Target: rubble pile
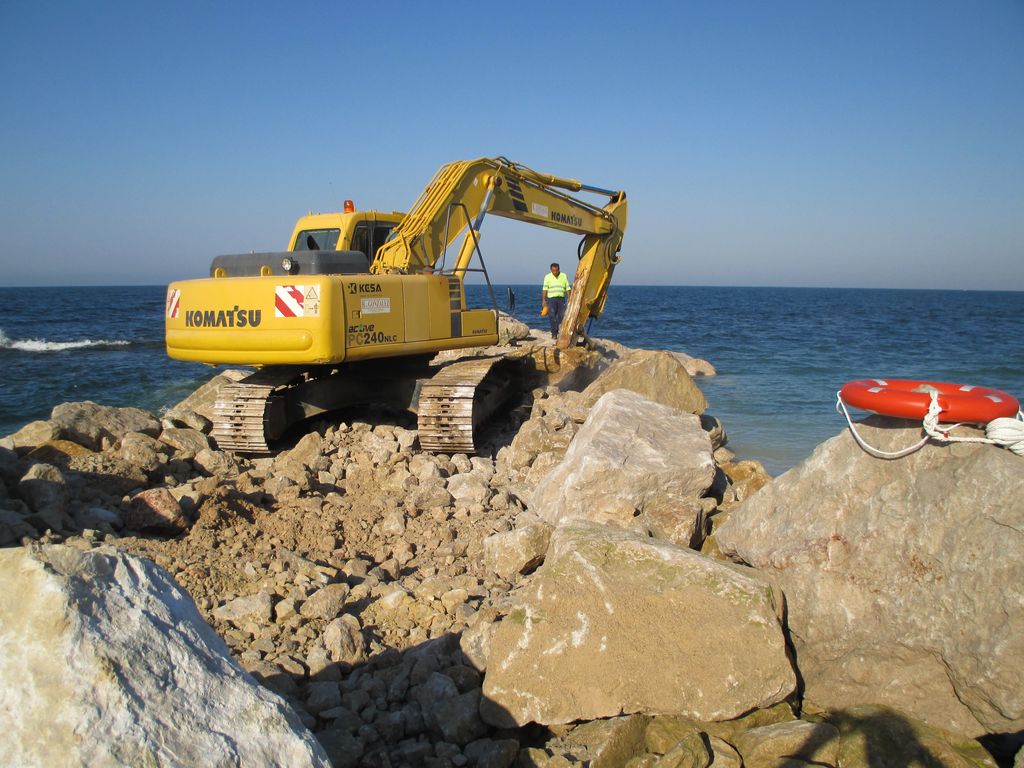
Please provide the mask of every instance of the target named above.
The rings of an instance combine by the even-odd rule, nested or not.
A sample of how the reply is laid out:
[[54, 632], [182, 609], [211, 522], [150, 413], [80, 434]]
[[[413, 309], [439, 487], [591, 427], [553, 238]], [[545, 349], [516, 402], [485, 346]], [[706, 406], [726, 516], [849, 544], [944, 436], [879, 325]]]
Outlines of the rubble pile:
[[[799, 474], [772, 480], [757, 462], [737, 461], [689, 372], [714, 374], [710, 364], [675, 353], [630, 350], [599, 340], [589, 349], [560, 353], [539, 341], [524, 351], [537, 362], [538, 379], [492, 433], [482, 456], [431, 454], [419, 450], [414, 418], [404, 413], [362, 411], [313, 422], [306, 434], [272, 457], [248, 458], [219, 451], [210, 437], [210, 405], [219, 378], [161, 418], [137, 410], [71, 402], [0, 442], [0, 563], [15, 584], [45, 571], [115, 573], [118, 589], [100, 589], [50, 608], [66, 618], [78, 610], [132, 616], [128, 573], [145, 573], [165, 602], [195, 604], [168, 614], [164, 631], [200, 643], [207, 673], [255, 685], [274, 711], [274, 737], [293, 751], [273, 758], [249, 742], [235, 759], [251, 764], [366, 766], [654, 766], [867, 765], [889, 747], [951, 765], [995, 765], [973, 738], [988, 731], [977, 722], [1020, 728], [1021, 702], [1003, 683], [977, 683], [970, 696], [999, 708], [1002, 720], [979, 703], [974, 717], [945, 720], [850, 664], [859, 635], [844, 628], [848, 648], [814, 632], [841, 605], [799, 591], [861, 579], [838, 571], [842, 546], [850, 563], [871, 532], [788, 522], [790, 498], [806, 508], [825, 491], [794, 491]], [[120, 657], [147, 659], [151, 634], [114, 649], [99, 637], [123, 632], [107, 629], [78, 635], [98, 669]], [[823, 671], [838, 657], [857, 681], [856, 697], [828, 696], [838, 683]], [[29, 691], [49, 674], [37, 656], [11, 657]], [[167, 673], [142, 662], [126, 666], [132, 675], [155, 674], [158, 683], [117, 688], [150, 691], [167, 685]], [[9, 635], [21, 615], [17, 599], [0, 603], [0, 628]], [[239, 717], [223, 726], [227, 741], [256, 739]], [[37, 728], [31, 708], [20, 708], [20, 739], [27, 745]], [[144, 712], [134, 712], [124, 740], [147, 729]], [[984, 677], [984, 661], [974, 656], [958, 675]], [[879, 481], [892, 504], [913, 490]], [[1009, 527], [1022, 522], [1020, 509], [997, 515]], [[139, 582], [139, 604], [157, 599]], [[72, 706], [88, 707], [87, 694], [71, 695]], [[836, 575], [816, 580], [796, 566]], [[160, 765], [186, 761], [156, 754]], [[781, 561], [763, 541], [778, 542]], [[836, 493], [857, 487], [853, 476]], [[805, 473], [822, 483], [822, 469]]]

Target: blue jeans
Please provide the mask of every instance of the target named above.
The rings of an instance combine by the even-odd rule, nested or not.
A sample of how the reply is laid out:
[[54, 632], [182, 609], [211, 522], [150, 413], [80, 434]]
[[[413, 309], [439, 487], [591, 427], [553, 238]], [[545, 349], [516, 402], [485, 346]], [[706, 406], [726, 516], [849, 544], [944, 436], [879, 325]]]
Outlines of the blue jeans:
[[559, 297], [548, 297], [547, 301], [549, 308], [548, 320], [550, 324], [552, 336], [557, 338], [560, 326], [564, 315], [566, 303], [566, 298], [563, 296]]

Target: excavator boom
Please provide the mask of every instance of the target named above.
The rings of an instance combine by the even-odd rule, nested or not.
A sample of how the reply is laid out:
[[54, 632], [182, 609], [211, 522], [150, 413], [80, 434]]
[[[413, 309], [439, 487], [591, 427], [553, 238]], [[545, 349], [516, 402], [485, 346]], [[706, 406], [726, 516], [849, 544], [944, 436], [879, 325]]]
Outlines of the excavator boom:
[[[487, 213], [584, 236], [573, 292], [559, 336], [559, 344], [564, 347], [583, 329], [587, 319], [601, 315], [626, 224], [627, 207], [625, 193], [587, 185], [577, 180], [543, 174], [500, 157], [449, 163], [440, 169], [392, 235], [392, 239], [379, 250], [370, 268], [374, 274], [433, 272], [443, 267], [448, 246], [463, 233], [463, 244], [453, 270], [461, 278], [478, 243], [480, 224]], [[610, 197], [602, 208], [564, 193], [562, 190], [595, 192]]]

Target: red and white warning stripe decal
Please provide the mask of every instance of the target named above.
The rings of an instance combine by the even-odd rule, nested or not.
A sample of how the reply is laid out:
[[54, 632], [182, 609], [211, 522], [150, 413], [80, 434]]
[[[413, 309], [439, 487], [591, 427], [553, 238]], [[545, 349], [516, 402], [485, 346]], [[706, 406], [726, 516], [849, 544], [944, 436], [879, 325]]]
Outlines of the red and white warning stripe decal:
[[180, 289], [169, 289], [168, 291], [166, 303], [166, 313], [168, 318], [176, 318], [179, 316], [180, 304], [180, 297], [181, 293]]
[[304, 313], [304, 285], [277, 285], [275, 289], [275, 317], [302, 317]]

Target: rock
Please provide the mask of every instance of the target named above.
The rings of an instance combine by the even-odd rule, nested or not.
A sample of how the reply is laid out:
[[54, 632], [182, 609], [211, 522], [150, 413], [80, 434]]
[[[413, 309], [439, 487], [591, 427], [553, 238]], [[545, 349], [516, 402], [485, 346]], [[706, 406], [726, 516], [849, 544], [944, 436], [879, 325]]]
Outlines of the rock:
[[421, 482], [420, 486], [409, 496], [408, 501], [419, 509], [428, 509], [447, 506], [452, 503], [453, 498], [444, 485], [444, 481], [439, 479], [432, 482]]
[[740, 735], [750, 729], [777, 723], [791, 722], [796, 719], [789, 704], [784, 702], [764, 709], [756, 709], [736, 719], [712, 722], [701, 722], [688, 717], [674, 716], [659, 716], [654, 718], [646, 730], [645, 739], [647, 750], [658, 755], [666, 753], [677, 743], [693, 733], [704, 733], [711, 739], [719, 739], [733, 744]]
[[209, 434], [212, 428], [212, 420], [190, 409], [186, 408], [175, 407], [167, 411], [161, 419], [161, 425], [163, 429], [178, 427], [190, 428], [201, 432], [205, 434]]
[[310, 468], [317, 460], [323, 456], [324, 442], [322, 436], [317, 432], [313, 431], [305, 434], [291, 450], [286, 453], [288, 457]]
[[670, 352], [641, 350], [635, 350], [614, 363], [583, 391], [584, 400], [589, 404], [596, 403], [601, 396], [616, 389], [626, 389], [637, 393], [650, 400], [686, 413], [701, 414], [707, 409], [706, 399], [687, 372], [683, 363]]
[[255, 594], [236, 598], [213, 610], [213, 617], [220, 621], [230, 622], [238, 626], [251, 622], [266, 624], [270, 622], [272, 613], [272, 601], [270, 596], [266, 594]]
[[663, 756], [653, 763], [653, 768], [707, 768], [711, 761], [711, 757], [700, 733], [690, 733], [666, 752]]
[[515, 470], [530, 466], [541, 456], [553, 454], [559, 461], [590, 411], [590, 405], [583, 405], [581, 393], [576, 392], [567, 392], [558, 394], [552, 393], [534, 402], [530, 418], [522, 424], [504, 456], [504, 462]]
[[333, 619], [341, 613], [350, 592], [350, 587], [342, 582], [328, 585], [318, 590], [305, 601], [301, 607], [300, 614], [306, 618], [325, 619]]
[[743, 501], [769, 483], [772, 479], [760, 462], [749, 460], [724, 464], [722, 469], [730, 480], [730, 486], [737, 501]]
[[928, 725], [890, 708], [872, 705], [859, 705], [827, 714], [828, 722], [837, 729], [839, 736], [837, 765], [847, 768], [873, 768], [878, 765], [906, 766], [919, 765], [953, 768], [995, 768], [996, 763], [987, 750], [977, 742]]
[[712, 445], [714, 451], [717, 451], [727, 444], [728, 440], [724, 426], [717, 417], [705, 413], [700, 415], [701, 427], [708, 432]]
[[702, 720], [726, 719], [780, 701], [795, 688], [795, 676], [787, 656], [779, 615], [781, 608], [771, 586], [749, 571], [714, 562], [688, 549], [591, 523], [576, 522], [555, 530], [545, 562], [513, 596], [513, 609], [492, 630], [482, 709], [483, 718], [497, 726], [562, 723], [636, 712], [680, 714]]
[[479, 716], [481, 691], [477, 689], [466, 693], [440, 699], [433, 704], [433, 716], [442, 737], [445, 741], [463, 746], [485, 735], [488, 729]]
[[49, 545], [36, 549], [13, 548], [0, 551], [0, 627], [5, 640], [0, 660], [5, 718], [4, 761], [12, 765], [271, 765], [328, 766], [327, 756], [282, 699], [256, 684], [231, 658], [227, 647], [200, 616], [189, 596], [161, 569], [150, 562], [105, 547], [84, 552], [69, 547]]
[[515, 763], [518, 756], [520, 747], [518, 742], [514, 739], [500, 739], [494, 740], [486, 738], [474, 741], [468, 744], [463, 751], [470, 763], [478, 768], [511, 768]]
[[406, 429], [399, 427], [395, 427], [395, 438], [399, 447], [399, 451], [404, 452], [410, 451], [418, 437], [418, 430]]
[[159, 436], [159, 440], [174, 449], [180, 458], [192, 459], [200, 452], [211, 448], [210, 438], [198, 430], [187, 428], [171, 428], [162, 430]]
[[644, 733], [649, 721], [648, 717], [641, 715], [632, 715], [583, 723], [573, 728], [567, 733], [549, 742], [546, 746], [561, 762], [549, 763], [556, 766], [588, 765], [592, 768], [619, 768], [643, 752]]
[[476, 617], [475, 623], [464, 630], [460, 638], [460, 648], [467, 661], [477, 670], [482, 671], [486, 669], [490, 648], [490, 640], [493, 624], [492, 618], [483, 619]]
[[599, 400], [560, 463], [540, 482], [531, 499], [531, 510], [548, 523], [558, 525], [576, 519], [584, 519], [624, 527], [644, 527], [644, 513], [655, 514], [659, 526], [664, 527], [664, 516], [677, 512], [680, 522], [687, 525], [692, 539], [702, 531], [692, 503], [709, 488], [715, 472], [710, 441], [697, 416], [684, 413], [651, 401], [631, 391], [614, 389]]
[[192, 463], [197, 469], [210, 476], [224, 476], [238, 473], [238, 465], [228, 453], [222, 451], [210, 449], [202, 449], [196, 453]]
[[813, 723], [800, 720], [751, 728], [738, 736], [734, 745], [741, 754], [745, 768], [772, 768], [784, 764], [785, 760], [797, 760], [816, 765], [836, 765], [839, 748], [839, 730], [827, 723]]
[[293, 677], [278, 665], [264, 661], [249, 663], [243, 663], [243, 667], [260, 683], [283, 696], [296, 697], [299, 689]]
[[323, 635], [324, 644], [334, 662], [353, 665], [366, 659], [366, 648], [365, 641], [359, 628], [353, 624], [351, 620], [343, 616], [330, 622], [325, 629]]
[[67, 483], [63, 474], [57, 467], [43, 463], [32, 464], [18, 483], [18, 492], [33, 511], [42, 517], [50, 528], [59, 530], [67, 525], [68, 519], [65, 513], [68, 499]]
[[165, 488], [154, 488], [140, 492], [132, 498], [128, 509], [124, 515], [124, 526], [132, 531], [165, 533], [173, 535], [181, 533], [188, 529], [190, 522], [181, 509], [179, 501]]
[[45, 442], [31, 449], [26, 456], [26, 460], [52, 464], [66, 469], [72, 460], [98, 456], [95, 452], [73, 441], [62, 439], [53, 439]]
[[429, 454], [417, 453], [409, 460], [409, 469], [410, 473], [422, 482], [441, 477], [437, 459]]
[[[573, 347], [561, 350], [549, 342], [551, 337], [549, 332], [531, 329], [531, 334], [542, 342], [532, 348], [531, 355], [535, 370], [543, 372], [547, 384], [563, 391], [574, 390], [581, 390], [593, 381], [608, 364], [609, 357], [614, 355], [606, 345], [616, 343], [605, 340], [591, 339], [595, 348]], [[615, 345], [624, 350], [622, 345]]]
[[347, 733], [340, 731], [332, 730], [317, 733], [317, 738], [326, 752], [333, 768], [357, 768], [362, 764], [362, 759], [365, 753], [365, 746], [361, 740]]
[[76, 528], [80, 530], [89, 529], [98, 529], [103, 530], [120, 529], [123, 524], [121, 517], [118, 511], [99, 506], [89, 506], [77, 509], [73, 514], [73, 520]]
[[48, 441], [58, 439], [62, 434], [59, 426], [50, 421], [32, 421], [8, 437], [11, 443], [11, 449], [25, 451]]
[[691, 377], [700, 375], [707, 376], [716, 376], [717, 372], [713, 365], [707, 361], [700, 358], [696, 358], [681, 352], [671, 352], [672, 355], [683, 364], [684, 368]]
[[308, 489], [311, 485], [312, 474], [307, 466], [286, 452], [281, 454], [274, 459], [273, 470], [273, 477], [265, 483], [268, 490], [275, 486], [275, 481], [287, 481], [287, 485], [295, 485], [302, 489]]
[[325, 710], [341, 706], [342, 701], [341, 688], [337, 682], [311, 682], [306, 684], [306, 708], [314, 714], [318, 714]]
[[455, 612], [458, 607], [464, 605], [469, 599], [469, 594], [467, 590], [462, 588], [455, 588], [446, 592], [440, 596], [440, 600], [446, 611], [450, 613]]
[[495, 533], [484, 540], [484, 563], [486, 568], [505, 580], [512, 580], [515, 576], [529, 573], [541, 564], [547, 549], [551, 534], [551, 526], [538, 520], [534, 522], [529, 522], [511, 531]]
[[6, 478], [11, 480], [16, 479], [19, 473], [20, 462], [16, 453], [11, 449], [0, 447], [0, 479]]
[[693, 734], [699, 735], [701, 731], [697, 723], [686, 718], [666, 717], [656, 717], [649, 723], [644, 735], [646, 751], [659, 755], [663, 755], [670, 751], [676, 744]]
[[712, 735], [708, 735], [708, 745], [712, 753], [712, 760], [711, 764], [716, 768], [742, 768], [743, 764], [740, 755], [732, 745], [720, 738]]
[[12, 510], [0, 508], [0, 548], [19, 542], [25, 538], [36, 538], [37, 530], [25, 520], [25, 517]]
[[[846, 430], [819, 446], [802, 464], [777, 478], [737, 508], [715, 534], [719, 546], [727, 554], [764, 571], [787, 595], [788, 617], [807, 697], [825, 709], [860, 703], [883, 703], [934, 725], [965, 734], [1012, 733], [1024, 729], [1024, 595], [1024, 517], [1024, 465], [1019, 457], [997, 447], [976, 444], [932, 445], [897, 461], [882, 461], [865, 454]], [[886, 451], [918, 441], [920, 427], [878, 418], [858, 426], [867, 441]]]
[[122, 408], [99, 405], [90, 401], [73, 403], [63, 403], [56, 406], [51, 413], [51, 420], [58, 429], [60, 438], [71, 440], [93, 450], [102, 450], [106, 447], [114, 444], [130, 432], [139, 432], [155, 437], [160, 433], [160, 422], [149, 412], [136, 408]]
[[130, 432], [122, 438], [118, 453], [121, 458], [128, 463], [138, 467], [146, 472], [151, 472], [157, 469], [167, 461], [168, 446], [148, 435], [138, 432]]
[[498, 345], [506, 345], [513, 341], [527, 339], [530, 335], [530, 330], [528, 326], [505, 312], [499, 310], [498, 321]]
[[448, 493], [457, 501], [469, 504], [476, 503], [486, 504], [493, 494], [486, 480], [474, 473], [455, 475], [448, 479], [447, 486]]

